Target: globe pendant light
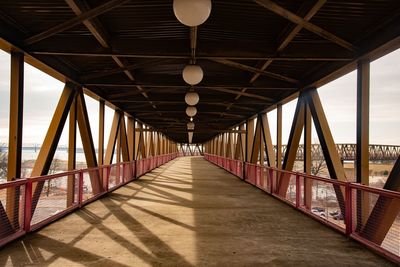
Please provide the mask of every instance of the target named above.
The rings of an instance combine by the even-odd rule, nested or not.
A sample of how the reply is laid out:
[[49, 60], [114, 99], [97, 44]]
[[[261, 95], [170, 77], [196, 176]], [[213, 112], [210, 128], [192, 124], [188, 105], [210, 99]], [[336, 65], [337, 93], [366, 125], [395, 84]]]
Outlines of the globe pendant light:
[[190, 130], [194, 130], [195, 124], [193, 122], [189, 122], [188, 124], [187, 122], [187, 129]]
[[173, 10], [176, 17], [181, 23], [187, 26], [192, 27], [197, 26], [205, 22], [208, 18], [211, 12], [211, 0], [173, 0]]
[[185, 101], [188, 105], [192, 106], [196, 105], [199, 101], [199, 95], [195, 92], [190, 92], [186, 93], [185, 97]]
[[190, 106], [186, 108], [186, 114], [190, 117], [194, 117], [196, 115], [197, 111], [196, 107], [192, 106]]
[[203, 78], [203, 72], [202, 68], [198, 65], [186, 65], [183, 71], [182, 75], [185, 82], [191, 85], [195, 85], [201, 82]]

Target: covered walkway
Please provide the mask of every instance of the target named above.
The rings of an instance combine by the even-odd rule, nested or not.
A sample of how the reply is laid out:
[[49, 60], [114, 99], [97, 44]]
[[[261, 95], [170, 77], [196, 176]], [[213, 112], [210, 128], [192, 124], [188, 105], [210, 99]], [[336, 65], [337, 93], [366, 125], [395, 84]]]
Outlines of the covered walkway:
[[233, 266], [356, 266], [391, 266], [389, 262], [366, 249], [366, 248], [317, 222], [228, 173], [200, 157], [181, 157], [170, 162], [99, 200], [64, 218], [42, 229], [10, 244], [0, 251], [0, 266], [48, 265], [61, 266]]

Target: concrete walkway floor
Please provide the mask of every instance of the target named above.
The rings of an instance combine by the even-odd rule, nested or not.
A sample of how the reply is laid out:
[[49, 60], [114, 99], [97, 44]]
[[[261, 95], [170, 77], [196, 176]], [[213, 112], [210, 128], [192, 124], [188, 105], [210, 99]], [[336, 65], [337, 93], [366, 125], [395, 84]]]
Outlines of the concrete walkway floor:
[[122, 188], [70, 215], [40, 230], [10, 244], [0, 251], [0, 266], [185, 266], [391, 266], [391, 263], [376, 255], [357, 243], [315, 221], [210, 163], [199, 157], [186, 157], [174, 160]]

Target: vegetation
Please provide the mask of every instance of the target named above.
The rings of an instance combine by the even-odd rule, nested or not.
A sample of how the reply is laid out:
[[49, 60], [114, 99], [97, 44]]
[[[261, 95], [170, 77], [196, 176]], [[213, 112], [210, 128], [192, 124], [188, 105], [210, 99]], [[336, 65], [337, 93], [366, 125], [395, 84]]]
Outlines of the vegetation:
[[5, 149], [6, 145], [4, 144], [0, 144], [0, 179], [6, 179], [8, 170], [8, 154]]
[[322, 173], [327, 167], [325, 160], [321, 160], [323, 159], [319, 160], [313, 160], [312, 163], [311, 170], [311, 174], [316, 176]]

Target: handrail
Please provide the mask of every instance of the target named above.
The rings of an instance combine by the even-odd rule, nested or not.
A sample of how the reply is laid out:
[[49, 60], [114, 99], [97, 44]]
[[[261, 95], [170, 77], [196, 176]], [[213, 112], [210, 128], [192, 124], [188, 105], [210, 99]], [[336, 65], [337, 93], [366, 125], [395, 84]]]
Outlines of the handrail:
[[[89, 168], [29, 178], [18, 179], [0, 184], [0, 247], [23, 235], [46, 225], [71, 212], [128, 183], [138, 178], [148, 172], [177, 157], [179, 153], [171, 153], [138, 160], [105, 165], [94, 168]], [[94, 181], [100, 182], [100, 184], [92, 185], [93, 174], [96, 174]], [[145, 168], [138, 174], [137, 169], [141, 167], [146, 162]], [[93, 188], [101, 188], [97, 192]], [[34, 185], [37, 184], [34, 192]], [[39, 194], [36, 192], [39, 187]]]
[[[387, 208], [391, 204], [399, 205], [400, 201], [400, 192], [377, 188], [346, 181], [340, 181], [323, 177], [315, 176], [298, 172], [279, 170], [280, 169], [239, 161], [243, 172], [236, 170], [232, 171], [231, 164], [233, 161], [237, 165], [239, 160], [232, 159], [205, 153], [204, 155], [205, 159], [230, 172], [246, 182], [281, 200], [314, 219], [360, 242], [379, 253], [390, 260], [400, 264], [400, 239], [397, 228], [393, 227], [392, 234], [388, 233], [395, 222], [388, 226], [389, 221], [379, 222], [380, 218], [374, 217], [361, 219], [359, 211], [360, 207], [357, 201], [360, 201], [360, 196], [363, 196], [370, 200], [373, 199], [378, 204], [374, 206], [366, 206], [370, 210], [375, 209], [371, 213], [375, 212], [381, 214], [383, 208]], [[386, 231], [385, 239], [379, 240], [375, 237], [374, 241], [369, 239], [371, 232], [375, 232], [381, 235], [382, 231]], [[282, 179], [287, 179], [283, 184], [288, 186], [285, 196], [278, 189]], [[318, 192], [322, 190], [325, 192], [325, 196], [318, 196]], [[314, 182], [318, 185], [313, 186]], [[396, 225], [400, 224], [397, 220]]]

